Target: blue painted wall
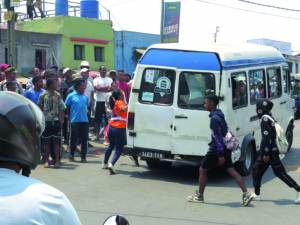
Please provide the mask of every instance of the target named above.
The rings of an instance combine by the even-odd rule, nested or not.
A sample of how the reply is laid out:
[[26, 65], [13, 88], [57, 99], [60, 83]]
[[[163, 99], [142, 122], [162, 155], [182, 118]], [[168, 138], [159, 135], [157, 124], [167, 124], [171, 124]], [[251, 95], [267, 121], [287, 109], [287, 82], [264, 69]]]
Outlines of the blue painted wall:
[[114, 31], [114, 64], [115, 70], [123, 70], [128, 73], [132, 76], [132, 74], [135, 70], [138, 55], [134, 53], [134, 48], [147, 49], [150, 45], [159, 43], [159, 35], [149, 34], [136, 32], [126, 31]]

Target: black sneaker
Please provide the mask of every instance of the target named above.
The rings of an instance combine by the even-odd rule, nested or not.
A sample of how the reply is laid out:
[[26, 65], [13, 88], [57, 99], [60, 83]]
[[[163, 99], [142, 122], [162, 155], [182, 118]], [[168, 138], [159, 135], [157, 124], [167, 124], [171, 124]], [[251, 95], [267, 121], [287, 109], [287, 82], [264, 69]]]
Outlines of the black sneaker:
[[88, 142], [88, 147], [95, 147], [93, 145]]
[[138, 157], [134, 157], [130, 156], [129, 158], [133, 161], [136, 166], [139, 166], [138, 159]]
[[248, 192], [247, 192], [243, 194], [242, 198], [243, 202], [239, 205], [243, 206], [246, 206], [252, 201], [253, 197], [252, 193]]
[[204, 196], [200, 194], [199, 193], [196, 189], [196, 196], [188, 196], [187, 199], [189, 202], [200, 203], [204, 203]]

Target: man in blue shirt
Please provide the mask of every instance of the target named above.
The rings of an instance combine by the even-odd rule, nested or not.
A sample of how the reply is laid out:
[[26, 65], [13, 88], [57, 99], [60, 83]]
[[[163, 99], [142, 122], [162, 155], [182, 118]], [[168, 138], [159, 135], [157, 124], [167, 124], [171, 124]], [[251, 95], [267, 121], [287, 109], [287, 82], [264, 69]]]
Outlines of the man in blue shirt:
[[46, 90], [42, 89], [43, 87], [43, 81], [42, 77], [39, 76], [33, 77], [32, 82], [34, 86], [34, 88], [31, 88], [24, 93], [23, 96], [29, 99], [33, 102], [38, 106], [38, 100], [41, 93], [45, 91]]
[[81, 148], [81, 162], [86, 163], [87, 143], [88, 139], [89, 127], [87, 114], [88, 113], [88, 106], [90, 105], [88, 96], [83, 92], [86, 88], [86, 83], [84, 79], [80, 78], [75, 81], [74, 84], [75, 91], [68, 95], [66, 100], [67, 110], [67, 114], [69, 118], [71, 126], [71, 149], [69, 157], [69, 162], [74, 162], [74, 155], [77, 145], [76, 145], [78, 137], [80, 137], [82, 141]]

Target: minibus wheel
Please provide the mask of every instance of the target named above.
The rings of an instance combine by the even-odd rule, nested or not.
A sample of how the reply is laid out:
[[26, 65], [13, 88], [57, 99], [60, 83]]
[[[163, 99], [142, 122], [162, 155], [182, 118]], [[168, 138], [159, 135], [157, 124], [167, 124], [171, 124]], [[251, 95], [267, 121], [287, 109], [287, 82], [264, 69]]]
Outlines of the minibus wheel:
[[158, 162], [156, 161], [149, 160], [151, 161], [147, 160], [146, 161], [146, 165], [147, 163], [148, 167], [153, 168], [157, 168], [158, 166]]
[[254, 160], [253, 147], [251, 143], [251, 141], [248, 145], [246, 152], [246, 155], [244, 160], [236, 163], [236, 169], [240, 174], [240, 175], [244, 176], [249, 175], [252, 169], [253, 164]]
[[292, 125], [289, 125], [286, 132], [286, 137], [287, 141], [289, 144], [288, 150], [287, 150], [288, 152], [291, 148], [293, 141], [293, 129]]

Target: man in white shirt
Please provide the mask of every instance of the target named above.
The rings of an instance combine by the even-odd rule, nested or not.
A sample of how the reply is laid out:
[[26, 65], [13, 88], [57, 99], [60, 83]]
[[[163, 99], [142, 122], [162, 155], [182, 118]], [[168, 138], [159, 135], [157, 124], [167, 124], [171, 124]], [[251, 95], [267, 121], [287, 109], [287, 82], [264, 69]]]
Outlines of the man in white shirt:
[[99, 139], [100, 125], [102, 121], [103, 115], [107, 125], [106, 113], [105, 104], [106, 97], [106, 93], [111, 91], [111, 87], [112, 79], [107, 77], [106, 78], [106, 74], [107, 70], [105, 66], [100, 66], [99, 69], [100, 77], [95, 78], [93, 82], [94, 83], [94, 87], [96, 91], [97, 97], [96, 108], [95, 115], [94, 119], [96, 124], [96, 135], [95, 141], [98, 141]]
[[[23, 225], [39, 224], [48, 225], [70, 225], [79, 225], [81, 224], [74, 208], [66, 196], [58, 190], [44, 183], [29, 177], [30, 171], [38, 165], [40, 158], [40, 136], [43, 132], [45, 127], [45, 121], [42, 113], [36, 105], [28, 99], [13, 92], [0, 92], [0, 110], [1, 114], [0, 121], [0, 183], [0, 224]], [[18, 174], [22, 169], [22, 175]]]

